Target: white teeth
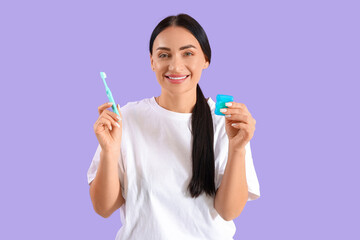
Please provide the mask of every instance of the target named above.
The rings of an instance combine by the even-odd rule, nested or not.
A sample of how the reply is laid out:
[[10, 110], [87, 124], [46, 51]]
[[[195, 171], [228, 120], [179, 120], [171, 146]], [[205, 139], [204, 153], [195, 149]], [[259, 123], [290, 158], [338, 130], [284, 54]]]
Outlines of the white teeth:
[[176, 78], [171, 77], [167, 76], [168, 78], [176, 80], [183, 79], [187, 77], [187, 76]]

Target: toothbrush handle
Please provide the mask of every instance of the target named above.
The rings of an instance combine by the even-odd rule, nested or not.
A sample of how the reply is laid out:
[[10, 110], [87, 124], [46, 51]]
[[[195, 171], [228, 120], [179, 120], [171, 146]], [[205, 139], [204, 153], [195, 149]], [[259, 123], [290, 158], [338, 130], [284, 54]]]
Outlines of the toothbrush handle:
[[115, 102], [112, 95], [111, 91], [109, 89], [106, 91], [109, 101], [113, 103], [111, 107], [112, 107], [113, 111], [114, 112], [118, 115], [120, 116], [120, 114], [118, 110]]

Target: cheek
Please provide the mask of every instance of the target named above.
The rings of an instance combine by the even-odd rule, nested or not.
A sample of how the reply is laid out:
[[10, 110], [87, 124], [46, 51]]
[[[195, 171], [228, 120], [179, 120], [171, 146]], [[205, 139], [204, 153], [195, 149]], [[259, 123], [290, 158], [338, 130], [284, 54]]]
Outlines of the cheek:
[[199, 59], [197, 58], [192, 60], [190, 65], [193, 70], [197, 72], [201, 72], [203, 68], [204, 63], [203, 59]]
[[192, 73], [194, 75], [200, 75], [202, 71], [202, 65], [200, 65], [195, 63], [191, 65], [190, 64], [188, 68]]
[[155, 70], [156, 72], [157, 70], [157, 73], [161, 74], [161, 70], [162, 72], [166, 67], [164, 63], [158, 62], [154, 62], [154, 65], [153, 63]]

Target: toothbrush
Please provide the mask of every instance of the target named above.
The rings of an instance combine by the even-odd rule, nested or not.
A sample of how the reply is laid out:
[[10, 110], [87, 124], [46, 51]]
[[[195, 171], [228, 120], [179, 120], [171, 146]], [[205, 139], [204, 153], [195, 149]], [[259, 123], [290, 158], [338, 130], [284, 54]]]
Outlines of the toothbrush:
[[105, 86], [106, 92], [107, 95], [110, 102], [113, 103], [111, 107], [112, 107], [113, 111], [114, 112], [118, 115], [120, 116], [120, 114], [116, 106], [116, 104], [114, 100], [111, 92], [107, 85], [105, 80], [106, 76], [105, 72], [100, 72], [100, 75], [102, 79]]

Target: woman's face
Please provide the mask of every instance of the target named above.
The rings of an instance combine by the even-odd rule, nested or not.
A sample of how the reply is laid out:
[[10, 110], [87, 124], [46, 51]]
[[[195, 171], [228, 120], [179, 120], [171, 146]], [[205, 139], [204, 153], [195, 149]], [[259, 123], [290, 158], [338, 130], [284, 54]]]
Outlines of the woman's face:
[[[170, 26], [162, 31], [155, 39], [153, 44], [152, 55], [150, 53], [151, 66], [156, 75], [158, 81], [162, 88], [174, 93], [186, 92], [195, 88], [201, 77], [202, 69], [206, 69], [209, 65], [209, 63], [206, 59], [200, 45], [195, 37], [185, 28], [176, 26]], [[166, 76], [179, 75], [181, 76], [172, 76], [175, 77], [189, 76], [184, 80], [176, 83]]]

